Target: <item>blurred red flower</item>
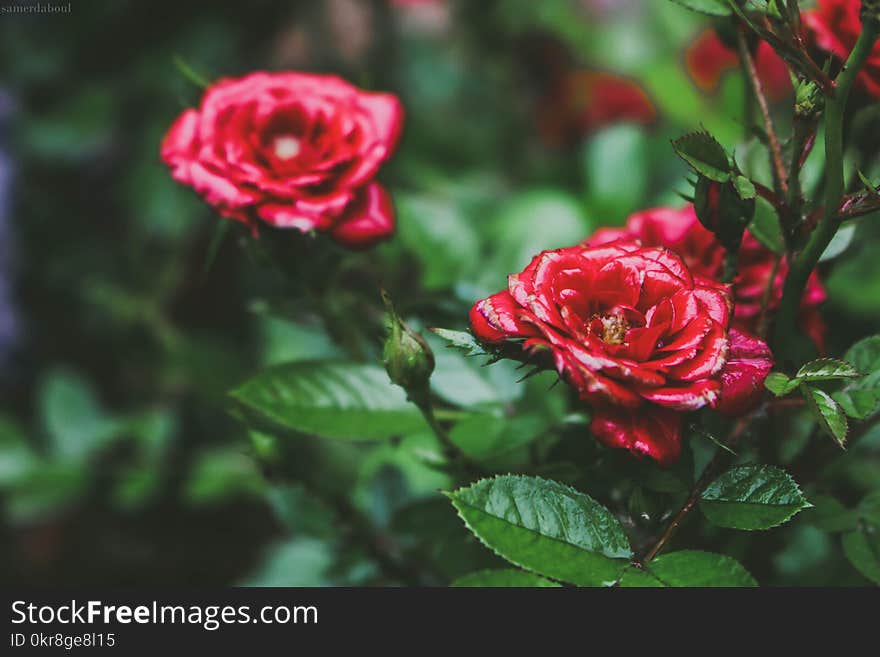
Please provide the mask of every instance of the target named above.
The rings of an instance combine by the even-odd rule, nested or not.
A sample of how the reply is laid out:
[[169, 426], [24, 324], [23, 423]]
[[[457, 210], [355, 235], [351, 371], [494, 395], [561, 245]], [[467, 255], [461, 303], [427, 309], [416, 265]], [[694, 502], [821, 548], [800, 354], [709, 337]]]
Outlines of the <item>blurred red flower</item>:
[[[712, 279], [719, 279], [723, 268], [724, 248], [711, 232], [700, 224], [692, 204], [680, 209], [656, 208], [636, 213], [628, 219], [624, 228], [601, 228], [585, 241], [593, 246], [620, 240], [636, 239], [646, 246], [666, 246], [680, 255], [694, 274]], [[755, 332], [760, 319], [761, 308], [777, 256], [746, 230], [738, 256], [738, 274], [733, 283], [734, 326], [749, 332]], [[820, 351], [824, 352], [826, 327], [819, 311], [819, 305], [825, 301], [827, 294], [815, 270], [810, 277], [801, 303], [800, 324]], [[772, 313], [778, 308], [788, 270], [788, 262], [783, 258], [777, 268], [768, 300], [768, 311]]]
[[[838, 60], [843, 61], [848, 57], [861, 31], [861, 20], [859, 14], [862, 0], [818, 0], [817, 9], [803, 13], [803, 20], [819, 48], [833, 54]], [[873, 96], [880, 97], [880, 41], [874, 47], [857, 78], [859, 84]]]
[[276, 227], [310, 231], [325, 231], [344, 246], [365, 247], [392, 234], [395, 224], [390, 196], [374, 178], [382, 162], [392, 154], [402, 129], [403, 110], [396, 96], [362, 91], [337, 77], [296, 73], [256, 73], [241, 78], [221, 80], [207, 88], [199, 109], [188, 109], [174, 122], [162, 142], [161, 155], [176, 180], [195, 189], [219, 213], [255, 228], [258, 219]]
[[523, 272], [509, 277], [508, 289], [477, 302], [470, 312], [471, 327], [479, 340], [489, 344], [521, 339], [525, 353], [548, 350], [559, 373], [593, 408], [591, 430], [602, 443], [654, 458], [664, 466], [676, 461], [681, 452], [681, 413], [708, 405], [728, 414], [746, 413], [762, 396], [762, 382], [773, 365], [770, 353], [764, 342], [730, 327], [730, 299], [727, 287], [692, 274], [683, 260], [668, 248], [646, 247], [634, 241], [623, 240], [600, 246], [583, 245], [548, 251], [535, 256]]
[[[710, 92], [716, 90], [724, 73], [739, 66], [739, 57], [735, 50], [730, 48], [721, 40], [712, 28], [700, 34], [688, 48], [685, 55], [686, 65], [689, 74], [701, 91]], [[770, 45], [762, 41], [758, 45], [754, 55], [755, 67], [767, 98], [775, 102], [783, 99], [791, 93], [792, 87], [786, 64], [775, 52]]]
[[539, 104], [537, 120], [539, 132], [548, 144], [554, 147], [573, 142], [607, 125], [624, 122], [650, 124], [656, 117], [656, 109], [645, 92], [636, 82], [611, 73], [580, 70], [568, 72], [559, 78]]

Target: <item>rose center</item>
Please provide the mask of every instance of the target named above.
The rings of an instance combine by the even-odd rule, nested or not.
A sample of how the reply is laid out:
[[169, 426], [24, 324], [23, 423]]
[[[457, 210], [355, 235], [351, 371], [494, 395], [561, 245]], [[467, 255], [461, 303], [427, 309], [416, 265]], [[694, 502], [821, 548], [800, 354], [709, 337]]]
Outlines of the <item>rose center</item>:
[[613, 314], [598, 314], [593, 316], [594, 321], [598, 321], [597, 332], [603, 341], [608, 344], [617, 345], [624, 343], [626, 334], [630, 327], [627, 321], [621, 315]]
[[297, 156], [301, 150], [301, 140], [294, 135], [286, 134], [276, 136], [273, 140], [272, 146], [275, 156], [282, 160], [288, 160]]

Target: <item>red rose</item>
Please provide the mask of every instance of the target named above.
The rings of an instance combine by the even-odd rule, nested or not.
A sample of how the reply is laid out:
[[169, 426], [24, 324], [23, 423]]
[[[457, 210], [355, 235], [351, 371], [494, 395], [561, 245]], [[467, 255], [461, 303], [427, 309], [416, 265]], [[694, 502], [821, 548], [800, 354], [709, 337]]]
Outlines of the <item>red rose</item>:
[[[846, 61], [861, 31], [861, 21], [860, 16], [861, 0], [818, 0], [818, 8], [803, 14], [803, 21], [811, 33], [818, 47], [833, 54], [841, 61]], [[873, 48], [857, 78], [858, 82], [873, 96], [880, 97], [880, 43], [875, 43]]]
[[681, 414], [707, 405], [736, 414], [744, 412], [761, 395], [761, 385], [773, 363], [765, 344], [756, 338], [729, 331], [731, 301], [726, 287], [692, 275], [684, 261], [667, 248], [644, 247], [634, 241], [619, 241], [608, 245], [572, 247], [539, 253], [522, 273], [509, 276], [509, 289], [476, 303], [470, 313], [471, 327], [480, 341], [491, 343], [522, 339], [525, 352], [549, 349], [559, 373], [594, 409], [591, 430], [601, 442], [651, 456], [664, 466], [674, 462], [681, 452]]
[[[700, 34], [688, 48], [685, 56], [687, 70], [698, 87], [705, 92], [715, 91], [724, 73], [739, 66], [739, 57], [736, 51], [725, 45], [714, 30], [710, 29]], [[791, 93], [792, 87], [786, 64], [776, 53], [768, 43], [761, 41], [756, 48], [754, 55], [755, 67], [766, 95], [772, 101], [782, 100]]]
[[389, 236], [395, 227], [390, 196], [374, 179], [380, 164], [392, 154], [402, 127], [402, 107], [394, 95], [363, 92], [337, 77], [294, 73], [256, 73], [237, 79], [223, 79], [207, 88], [199, 109], [188, 109], [176, 120], [162, 142], [161, 155], [176, 180], [192, 187], [221, 214], [255, 227], [257, 219], [280, 228], [327, 231], [339, 242], [349, 247], [363, 247]]
[[[704, 228], [697, 217], [691, 204], [681, 209], [659, 208], [642, 211], [631, 216], [623, 228], [601, 228], [586, 241], [592, 245], [608, 243], [620, 239], [636, 239], [646, 246], [665, 246], [680, 254], [694, 275], [717, 280], [723, 270], [724, 249], [711, 232]], [[761, 306], [773, 268], [776, 256], [746, 230], [738, 256], [738, 273], [733, 285], [734, 315], [733, 325], [747, 332], [755, 332], [760, 318]], [[819, 305], [825, 301], [826, 293], [817, 273], [813, 272], [810, 277], [801, 303], [800, 324], [819, 349], [823, 353], [826, 328], [819, 311]], [[788, 263], [784, 258], [777, 269], [768, 303], [768, 309], [771, 313], [778, 308], [788, 270]]]

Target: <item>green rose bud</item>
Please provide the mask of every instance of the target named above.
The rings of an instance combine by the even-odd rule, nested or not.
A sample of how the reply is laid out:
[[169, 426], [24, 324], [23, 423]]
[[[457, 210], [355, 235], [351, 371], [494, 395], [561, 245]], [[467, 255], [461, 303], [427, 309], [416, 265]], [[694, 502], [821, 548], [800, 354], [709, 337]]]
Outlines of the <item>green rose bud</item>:
[[815, 82], [808, 80], [800, 80], [796, 86], [795, 91], [795, 115], [799, 117], [810, 118], [817, 116], [822, 111], [824, 104], [824, 99], [822, 91]]
[[396, 312], [387, 293], [383, 291], [382, 295], [385, 303], [388, 332], [383, 351], [383, 361], [387, 372], [392, 382], [404, 388], [409, 393], [423, 393], [426, 389], [435, 365], [434, 357], [431, 349], [422, 336], [412, 330], [404, 323]]

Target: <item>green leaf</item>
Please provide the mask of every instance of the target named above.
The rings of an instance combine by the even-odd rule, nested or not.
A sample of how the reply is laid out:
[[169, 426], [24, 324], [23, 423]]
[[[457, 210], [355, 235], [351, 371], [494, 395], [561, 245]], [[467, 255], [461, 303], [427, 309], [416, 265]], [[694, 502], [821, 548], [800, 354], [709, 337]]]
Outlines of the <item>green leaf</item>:
[[426, 425], [418, 409], [408, 402], [404, 391], [390, 382], [384, 370], [377, 366], [337, 362], [315, 361], [303, 361], [268, 368], [230, 393], [233, 398], [258, 417], [292, 430], [323, 437], [356, 440], [382, 439], [426, 429]]
[[858, 420], [863, 420], [874, 414], [880, 404], [880, 336], [875, 335], [859, 341], [850, 347], [845, 354], [845, 360], [852, 364], [855, 369], [866, 375], [851, 382], [843, 389], [832, 394], [832, 398], [837, 402], [848, 416]]
[[856, 510], [860, 518], [873, 525], [880, 528], [880, 488], [870, 493], [861, 500]]
[[866, 189], [869, 193], [876, 194], [880, 191], [880, 187], [876, 187], [870, 180], [861, 170], [857, 170], [857, 174], [862, 183], [864, 184]]
[[822, 358], [804, 364], [796, 373], [796, 377], [806, 381], [818, 381], [860, 377], [862, 374], [850, 363], [842, 360], [829, 358]]
[[778, 254], [785, 253], [785, 242], [776, 212], [770, 203], [763, 198], [757, 197], [754, 216], [748, 227], [750, 233], [772, 252]]
[[714, 16], [730, 16], [731, 10], [723, 0], [671, 0], [676, 4], [680, 5], [693, 11]]
[[847, 351], [844, 357], [846, 361], [850, 362], [859, 371], [868, 374], [870, 374], [880, 369], [880, 335], [874, 335], [859, 341], [852, 345]]
[[441, 338], [449, 343], [448, 347], [460, 350], [468, 356], [486, 355], [486, 352], [474, 336], [469, 332], [452, 330], [440, 328], [430, 328], [429, 330]]
[[836, 233], [822, 254], [820, 258], [819, 262], [826, 262], [834, 259], [843, 254], [852, 245], [855, 235], [857, 226], [853, 224], [849, 224], [841, 227]]
[[459, 578], [452, 582], [451, 587], [498, 587], [539, 588], [559, 587], [560, 584], [529, 572], [513, 569], [488, 569], [468, 574]]
[[734, 185], [741, 199], [746, 200], [754, 199], [756, 196], [756, 190], [754, 184], [747, 178], [740, 175], [735, 178]]
[[235, 449], [218, 447], [198, 454], [195, 459], [184, 491], [187, 501], [197, 505], [216, 503], [229, 499], [236, 499], [254, 496], [262, 492], [264, 481], [253, 458]]
[[477, 412], [469, 415], [455, 425], [450, 433], [450, 439], [468, 456], [479, 461], [485, 461], [518, 449], [532, 442], [549, 428], [550, 420], [536, 413], [519, 413], [513, 417], [509, 417], [500, 409], [491, 409], [495, 412]]
[[696, 171], [710, 180], [723, 183], [730, 180], [732, 169], [725, 150], [718, 141], [707, 132], [693, 132], [685, 135], [673, 141], [672, 145], [676, 153]]
[[822, 390], [811, 386], [803, 385], [801, 389], [803, 396], [808, 401], [808, 406], [824, 431], [843, 447], [846, 440], [848, 425], [846, 415], [841, 407], [829, 394]]
[[78, 462], [89, 457], [118, 434], [119, 424], [116, 420], [105, 415], [99, 404], [96, 393], [88, 382], [75, 372], [64, 369], [57, 369], [49, 373], [41, 386], [39, 399], [42, 421], [50, 440], [52, 452], [60, 459]]
[[616, 581], [632, 556], [631, 548], [619, 522], [607, 509], [585, 494], [562, 484], [537, 477], [506, 475], [480, 481], [450, 494], [452, 502], [467, 526], [485, 545], [513, 564], [551, 578], [582, 586], [596, 586], [609, 585]]
[[831, 394], [832, 399], [837, 402], [845, 413], [850, 417], [857, 420], [864, 420], [875, 412], [880, 402], [880, 390], [874, 389], [865, 390], [855, 389], [848, 389], [846, 390], [838, 391]]
[[664, 554], [654, 559], [642, 570], [632, 567], [626, 571], [620, 581], [620, 587], [756, 587], [757, 583], [750, 573], [737, 561], [724, 555], [692, 550]]
[[[551, 188], [537, 188], [517, 193], [502, 202], [497, 212], [482, 226], [484, 244], [491, 244], [491, 250], [486, 258], [478, 255], [471, 259], [470, 265], [477, 271], [477, 284], [487, 291], [494, 291], [506, 283], [506, 278], [510, 273], [523, 271], [536, 253], [549, 249], [569, 246], [577, 243], [592, 232], [593, 227], [580, 199], [564, 190]], [[461, 281], [461, 267], [456, 272], [456, 281]], [[435, 247], [444, 250], [450, 249], [448, 243]], [[534, 228], [539, 225], [540, 231]]]
[[785, 374], [777, 372], [771, 372], [766, 378], [764, 384], [766, 388], [776, 396], [784, 396], [796, 389], [799, 385], [800, 381], [796, 379], [791, 379]]
[[795, 482], [788, 473], [777, 467], [765, 465], [746, 465], [732, 468], [713, 481], [702, 494], [700, 504], [701, 511], [712, 523], [722, 527], [745, 530], [760, 530], [772, 528], [788, 520], [801, 510], [810, 506]]
[[474, 223], [466, 214], [459, 201], [444, 194], [432, 196], [424, 195], [401, 194], [394, 199], [399, 215], [399, 242], [409, 255], [417, 259], [420, 270], [420, 285], [427, 290], [447, 289], [461, 280], [462, 272], [479, 259], [480, 246]]
[[855, 531], [845, 534], [842, 541], [844, 554], [856, 570], [868, 579], [880, 585], [880, 532], [875, 530], [870, 533], [866, 531]]
[[848, 509], [836, 499], [827, 495], [818, 495], [814, 497], [811, 496], [814, 507], [805, 511], [805, 518], [817, 528], [826, 532], [841, 532], [856, 529], [858, 522], [858, 513]]

